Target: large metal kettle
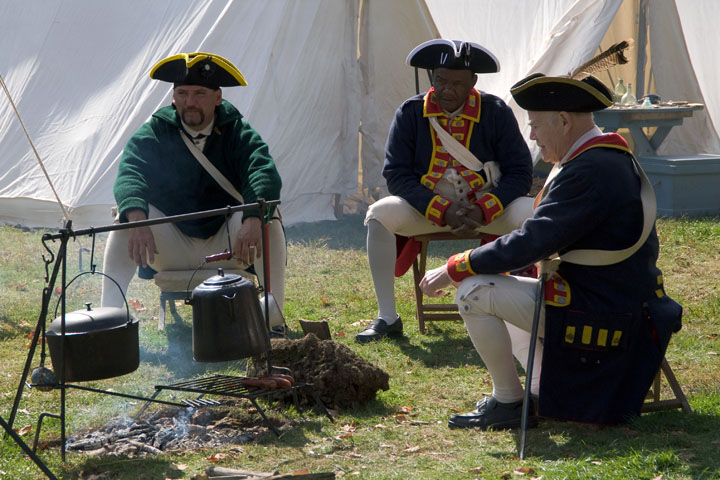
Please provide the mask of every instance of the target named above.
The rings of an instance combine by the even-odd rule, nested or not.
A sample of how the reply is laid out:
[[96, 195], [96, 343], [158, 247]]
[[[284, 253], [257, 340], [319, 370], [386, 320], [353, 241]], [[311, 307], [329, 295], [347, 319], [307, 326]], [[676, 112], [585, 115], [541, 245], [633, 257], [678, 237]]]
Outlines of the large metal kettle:
[[196, 361], [207, 362], [227, 361], [256, 356], [270, 350], [270, 342], [268, 329], [260, 307], [257, 288], [252, 282], [238, 275], [224, 273], [223, 268], [218, 268], [218, 274], [206, 280], [194, 289], [190, 298], [185, 301], [192, 306], [193, 316], [193, 356]]

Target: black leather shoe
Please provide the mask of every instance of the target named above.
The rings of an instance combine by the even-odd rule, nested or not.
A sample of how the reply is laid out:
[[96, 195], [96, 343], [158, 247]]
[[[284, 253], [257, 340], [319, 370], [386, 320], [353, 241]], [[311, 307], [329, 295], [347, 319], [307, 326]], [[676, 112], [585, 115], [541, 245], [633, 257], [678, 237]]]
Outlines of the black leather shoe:
[[269, 335], [271, 339], [276, 338], [283, 338], [283, 339], [287, 338], [286, 326], [282, 325], [278, 325], [278, 326], [271, 327], [271, 329], [269, 333]]
[[366, 343], [379, 340], [386, 336], [391, 337], [401, 337], [403, 334], [403, 329], [402, 322], [399, 316], [394, 323], [388, 325], [385, 320], [378, 318], [374, 319], [372, 323], [355, 337], [356, 341], [360, 343]]
[[[474, 411], [468, 413], [452, 415], [449, 420], [448, 425], [451, 428], [478, 428], [483, 430], [491, 428], [494, 429], [507, 429], [520, 427], [521, 423], [523, 400], [510, 403], [504, 403], [498, 402], [493, 396], [479, 401], [477, 407]], [[528, 426], [533, 427], [537, 425], [537, 417], [533, 415], [528, 417]], [[531, 405], [531, 412], [534, 411]]]

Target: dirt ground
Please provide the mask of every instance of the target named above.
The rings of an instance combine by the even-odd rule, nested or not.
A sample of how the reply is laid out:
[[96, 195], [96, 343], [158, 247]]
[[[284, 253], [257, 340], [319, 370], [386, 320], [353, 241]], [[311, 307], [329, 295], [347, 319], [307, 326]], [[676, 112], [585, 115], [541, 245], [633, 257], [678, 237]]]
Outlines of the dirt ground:
[[[312, 391], [316, 391], [327, 408], [340, 409], [352, 408], [364, 402], [374, 399], [377, 390], [389, 390], [389, 376], [386, 372], [362, 358], [346, 346], [330, 339], [321, 341], [312, 333], [300, 339], [272, 339], [271, 362], [273, 366], [288, 367], [293, 373], [297, 383], [313, 383]], [[262, 376], [266, 374], [267, 362], [266, 358], [253, 359], [248, 370], [248, 376]], [[313, 402], [310, 389], [299, 389], [301, 403], [309, 404]]]

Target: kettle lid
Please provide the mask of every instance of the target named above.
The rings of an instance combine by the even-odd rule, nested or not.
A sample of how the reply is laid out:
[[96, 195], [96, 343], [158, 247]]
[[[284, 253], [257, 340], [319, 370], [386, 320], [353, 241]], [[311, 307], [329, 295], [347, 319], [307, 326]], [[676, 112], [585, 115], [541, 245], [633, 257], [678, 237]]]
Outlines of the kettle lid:
[[229, 285], [237, 282], [239, 279], [244, 280], [244, 277], [239, 275], [230, 273], [228, 274], [225, 273], [222, 268], [218, 268], [218, 274], [207, 279], [203, 283], [203, 285], [210, 286], [220, 286]]
[[[88, 302], [85, 310], [79, 310], [71, 312], [67, 312], [65, 316], [65, 330], [66, 334], [76, 334], [107, 330], [119, 327], [127, 326], [129, 322], [136, 321], [131, 317], [129, 318], [126, 309], [115, 307], [104, 307], [92, 309]], [[60, 316], [53, 320], [47, 330], [47, 333], [51, 335], [60, 335], [62, 331], [62, 317]]]

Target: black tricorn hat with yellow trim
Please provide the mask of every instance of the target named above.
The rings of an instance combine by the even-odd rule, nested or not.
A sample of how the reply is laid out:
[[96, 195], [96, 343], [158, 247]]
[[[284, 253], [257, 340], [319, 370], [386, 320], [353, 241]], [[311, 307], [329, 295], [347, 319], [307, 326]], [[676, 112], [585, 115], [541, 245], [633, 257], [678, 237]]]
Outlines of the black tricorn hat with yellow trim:
[[424, 42], [413, 49], [407, 57], [406, 63], [411, 66], [431, 70], [438, 68], [459, 69], [469, 70], [475, 73], [494, 73], [500, 71], [500, 65], [498, 60], [490, 51], [478, 44], [470, 42], [462, 42], [457, 40], [435, 39]]
[[215, 89], [221, 87], [246, 86], [247, 82], [241, 72], [228, 60], [218, 55], [202, 52], [182, 53], [165, 58], [154, 65], [150, 72], [150, 77], [154, 79], [173, 83], [175, 87], [182, 85], [197, 85]]
[[604, 109], [613, 104], [613, 96], [609, 89], [599, 80], [591, 75], [580, 80], [567, 77], [558, 77], [546, 76], [540, 73], [534, 73], [513, 85], [510, 91], [517, 104], [522, 108], [529, 111], [556, 111], [579, 112], [592, 112]]

